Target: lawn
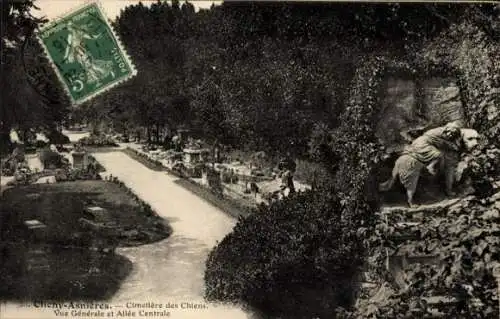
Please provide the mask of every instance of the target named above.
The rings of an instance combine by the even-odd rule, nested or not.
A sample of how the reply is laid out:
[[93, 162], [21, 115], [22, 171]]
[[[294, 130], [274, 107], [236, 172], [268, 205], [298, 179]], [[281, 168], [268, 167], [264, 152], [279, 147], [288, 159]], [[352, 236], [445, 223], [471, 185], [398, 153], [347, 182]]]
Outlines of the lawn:
[[84, 217], [84, 208], [90, 206], [98, 206], [107, 210], [111, 219], [115, 224], [120, 233], [118, 245], [125, 246], [143, 244], [156, 241], [168, 237], [171, 231], [169, 226], [159, 216], [152, 216], [144, 212], [139, 202], [124, 189], [117, 184], [105, 181], [76, 181], [51, 184], [37, 184], [9, 189], [4, 192], [0, 206], [0, 224], [2, 228], [2, 240], [19, 240], [20, 230], [25, 220], [37, 219], [47, 226], [47, 241], [57, 243], [71, 243], [75, 233], [83, 231], [78, 219]]
[[[115, 231], [112, 246], [126, 246], [146, 244], [166, 238], [170, 235], [171, 229], [167, 222], [150, 212], [145, 211], [139, 201], [124, 188], [113, 182], [101, 181], [76, 181], [51, 184], [36, 184], [8, 189], [3, 193], [0, 203], [0, 283], [0, 299], [31, 300], [102, 300], [110, 297], [119, 289], [121, 281], [128, 276], [132, 268], [131, 262], [121, 255], [95, 249], [96, 238], [106, 237], [101, 228], [87, 230], [79, 221], [80, 217], [85, 217], [84, 208], [88, 206], [98, 206], [108, 210], [108, 221]], [[46, 225], [46, 231], [35, 237], [24, 225], [24, 221], [35, 219]]]

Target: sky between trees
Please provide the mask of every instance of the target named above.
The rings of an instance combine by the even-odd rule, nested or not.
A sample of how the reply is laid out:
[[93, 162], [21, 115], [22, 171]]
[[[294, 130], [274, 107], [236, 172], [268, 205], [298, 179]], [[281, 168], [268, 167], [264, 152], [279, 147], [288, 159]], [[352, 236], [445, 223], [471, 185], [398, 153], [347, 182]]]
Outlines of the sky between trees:
[[[56, 18], [88, 2], [88, 0], [36, 0], [35, 5], [41, 9], [39, 10], [33, 10], [33, 14], [38, 17], [46, 16], [49, 20]], [[121, 10], [127, 6], [139, 3], [141, 1], [135, 0], [101, 0], [100, 3], [106, 14], [110, 19], [114, 20], [119, 15]], [[210, 8], [213, 3], [218, 4], [223, 1], [217, 1], [197, 0], [195, 1], [191, 1], [196, 10]], [[156, 2], [156, 0], [142, 0], [142, 4], [150, 4]]]

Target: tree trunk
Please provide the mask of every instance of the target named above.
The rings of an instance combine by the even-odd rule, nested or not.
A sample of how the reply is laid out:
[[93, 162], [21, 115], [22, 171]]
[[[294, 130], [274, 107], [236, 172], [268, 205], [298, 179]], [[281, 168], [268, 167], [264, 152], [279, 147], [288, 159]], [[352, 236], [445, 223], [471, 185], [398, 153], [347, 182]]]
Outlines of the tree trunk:
[[146, 127], [147, 141], [149, 143], [151, 143], [151, 127], [149, 126]]
[[11, 154], [12, 150], [12, 144], [10, 140], [10, 132], [0, 132], [0, 156], [6, 155], [7, 154]]
[[158, 124], [156, 124], [156, 143], [159, 144], [161, 143], [160, 138], [160, 125]]

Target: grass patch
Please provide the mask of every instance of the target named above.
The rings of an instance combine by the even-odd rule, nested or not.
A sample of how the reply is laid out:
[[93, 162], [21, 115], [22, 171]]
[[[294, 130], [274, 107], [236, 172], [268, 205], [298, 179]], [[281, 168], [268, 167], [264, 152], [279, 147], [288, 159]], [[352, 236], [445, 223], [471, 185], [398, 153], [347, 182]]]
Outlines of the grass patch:
[[86, 206], [99, 206], [108, 210], [111, 219], [116, 223], [116, 227], [121, 234], [130, 234], [130, 236], [124, 235], [118, 239], [118, 245], [125, 246], [144, 244], [163, 239], [169, 236], [171, 232], [170, 227], [158, 216], [145, 213], [139, 202], [132, 197], [125, 189], [114, 183], [103, 181], [76, 181], [51, 184], [37, 184], [9, 189], [4, 192], [0, 203], [2, 239], [11, 241], [22, 240], [19, 230], [25, 220], [36, 219], [47, 225], [47, 241], [60, 244], [71, 243], [74, 233], [83, 231], [78, 219], [85, 216], [83, 212]]

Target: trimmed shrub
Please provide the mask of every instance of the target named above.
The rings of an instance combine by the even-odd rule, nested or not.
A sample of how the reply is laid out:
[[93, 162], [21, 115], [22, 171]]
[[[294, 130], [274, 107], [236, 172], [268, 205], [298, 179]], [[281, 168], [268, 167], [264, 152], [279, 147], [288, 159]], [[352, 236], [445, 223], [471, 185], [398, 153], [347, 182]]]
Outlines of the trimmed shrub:
[[58, 131], [54, 130], [52, 131], [51, 131], [46, 135], [49, 140], [49, 143], [52, 144], [60, 145], [61, 144], [68, 144], [71, 142], [70, 141], [69, 137]]
[[114, 141], [111, 137], [103, 135], [97, 135], [93, 134], [89, 136], [81, 138], [79, 141], [82, 145], [87, 146], [106, 147], [110, 147], [108, 146], [115, 147], [119, 145]]
[[88, 159], [93, 165], [92, 169], [95, 170], [96, 173], [101, 173], [106, 171], [106, 169], [96, 160], [94, 156], [90, 155], [88, 155]]
[[60, 168], [64, 166], [63, 158], [65, 158], [63, 156], [47, 148], [46, 149], [42, 149], [39, 156], [41, 161], [44, 166], [44, 168], [49, 168], [51, 167], [56, 168]]
[[234, 229], [209, 255], [205, 277], [207, 299], [231, 302], [239, 302], [269, 315], [282, 316], [289, 318], [301, 318], [319, 316], [332, 316], [338, 306], [350, 307], [355, 297], [359, 260], [363, 254], [362, 241], [345, 241], [341, 235], [344, 225], [341, 216], [342, 206], [340, 198], [334, 192], [322, 193], [307, 191], [284, 199], [267, 206], [262, 206], [249, 217], [240, 219]]
[[42, 148], [47, 146], [48, 144], [47, 142], [40, 140], [36, 140], [33, 145], [36, 148]]

